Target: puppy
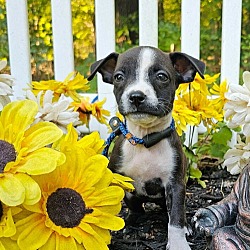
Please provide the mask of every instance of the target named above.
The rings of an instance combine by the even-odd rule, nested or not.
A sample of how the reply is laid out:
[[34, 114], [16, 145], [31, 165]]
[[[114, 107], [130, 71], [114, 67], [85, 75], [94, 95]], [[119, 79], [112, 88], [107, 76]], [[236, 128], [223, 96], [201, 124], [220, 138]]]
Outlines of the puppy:
[[[168, 209], [169, 214], [168, 235], [168, 244], [167, 249], [182, 249], [180, 250], [190, 249], [185, 237], [186, 229], [185, 225], [186, 221], [185, 214], [185, 189], [186, 161], [180, 140], [173, 126], [172, 115], [173, 104], [175, 97], [175, 91], [178, 87], [180, 83], [185, 83], [193, 81], [197, 71], [202, 78], [205, 68], [204, 63], [186, 54], [178, 52], [170, 53], [165, 53], [156, 48], [145, 46], [141, 46], [130, 49], [122, 54], [112, 53], [105, 58], [96, 62], [91, 65], [91, 74], [88, 79], [91, 80], [97, 72], [101, 73], [103, 81], [114, 85], [114, 93], [118, 106], [119, 112], [125, 117], [128, 133], [125, 137], [121, 134], [116, 142], [110, 158], [109, 168], [113, 171], [130, 177], [134, 180], [135, 192], [126, 194], [125, 201], [129, 209], [129, 214], [127, 220], [130, 223], [135, 221], [138, 216], [144, 213], [143, 203], [148, 201], [157, 203]], [[142, 144], [136, 144], [135, 138], [142, 139]]]

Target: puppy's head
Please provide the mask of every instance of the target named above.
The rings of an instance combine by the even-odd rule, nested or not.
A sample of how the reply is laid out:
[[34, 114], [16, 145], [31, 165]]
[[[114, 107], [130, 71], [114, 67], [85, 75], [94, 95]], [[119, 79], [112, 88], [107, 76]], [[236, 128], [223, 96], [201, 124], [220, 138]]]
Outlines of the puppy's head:
[[151, 47], [141, 46], [129, 50], [121, 54], [112, 53], [105, 58], [94, 63], [91, 67], [91, 75], [87, 78], [91, 80], [97, 72], [101, 73], [103, 81], [114, 85], [114, 92], [120, 113], [129, 119], [138, 122], [152, 122], [153, 119], [168, 115], [172, 111], [176, 88], [178, 88], [179, 84], [193, 81], [197, 71], [203, 79], [205, 67], [204, 63], [186, 54], [178, 52], [167, 54], [158, 49]]

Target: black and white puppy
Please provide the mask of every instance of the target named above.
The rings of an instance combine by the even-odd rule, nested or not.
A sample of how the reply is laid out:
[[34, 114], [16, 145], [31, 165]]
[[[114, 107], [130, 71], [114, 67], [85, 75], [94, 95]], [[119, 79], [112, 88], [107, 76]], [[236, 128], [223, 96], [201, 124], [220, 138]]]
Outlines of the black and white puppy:
[[185, 205], [185, 192], [186, 160], [182, 150], [182, 146], [179, 138], [175, 130], [163, 136], [163, 132], [170, 127], [172, 120], [172, 114], [173, 104], [175, 97], [175, 91], [178, 87], [180, 83], [184, 83], [193, 81], [197, 71], [202, 78], [205, 68], [204, 63], [186, 54], [178, 52], [170, 53], [165, 53], [156, 48], [145, 46], [140, 46], [131, 49], [121, 54], [112, 53], [105, 58], [94, 63], [91, 67], [91, 74], [88, 79], [91, 80], [97, 72], [101, 73], [103, 81], [114, 85], [114, 93], [118, 106], [119, 112], [125, 117], [129, 132], [139, 138], [148, 138], [153, 133], [159, 138], [148, 148], [143, 145], [132, 145], [122, 134], [117, 140], [110, 159], [109, 167], [112, 171], [120, 173], [130, 177], [134, 180], [135, 192], [126, 194], [125, 201], [130, 211], [127, 221], [132, 222], [144, 211], [142, 204], [147, 201], [154, 202], [168, 209], [169, 214], [168, 235], [168, 244], [167, 248], [172, 249], [181, 250], [190, 249], [185, 237], [186, 230]]

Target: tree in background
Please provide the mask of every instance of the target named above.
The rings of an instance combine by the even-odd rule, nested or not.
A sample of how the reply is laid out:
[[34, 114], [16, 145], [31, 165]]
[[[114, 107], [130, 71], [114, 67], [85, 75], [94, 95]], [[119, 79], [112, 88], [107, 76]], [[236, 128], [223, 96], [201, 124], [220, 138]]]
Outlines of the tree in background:
[[250, 18], [249, 14], [250, 10], [250, 2], [244, 0], [243, 2], [242, 21], [242, 25], [241, 50], [241, 70], [244, 71], [248, 70], [249, 72], [250, 54], [250, 49], [249, 51], [250, 45]]
[[[32, 59], [35, 64], [33, 68], [37, 70], [33, 73], [33, 78], [40, 78], [42, 77], [38, 74], [42, 72], [46, 74], [48, 78], [51, 78], [53, 73], [51, 65], [53, 61], [53, 52], [52, 48], [53, 44], [52, 30], [51, 9], [50, 0], [43, 0], [39, 1], [35, 0], [28, 0], [29, 19], [31, 39], [31, 49]], [[76, 65], [81, 65], [86, 58], [88, 58], [89, 54], [94, 52], [94, 42], [95, 38], [94, 33], [94, 0], [74, 0], [72, 3], [72, 20], [73, 38], [75, 58]]]
[[[208, 1], [201, 1], [201, 9], [200, 48], [200, 53], [202, 60], [206, 62], [207, 66], [207, 73], [212, 74], [220, 72], [221, 46], [222, 20], [222, 0], [210, 0]], [[177, 51], [181, 50], [181, 0], [159, 0], [159, 39], [158, 44], [159, 48], [165, 51], [170, 51], [174, 50]], [[250, 42], [250, 17], [248, 14], [250, 11], [250, 2], [243, 0], [242, 11], [243, 15], [242, 26], [241, 62], [241, 71], [249, 70], [250, 54], [249, 50]], [[132, 17], [138, 16], [138, 9], [126, 15], [122, 15], [120, 11], [119, 21], [116, 28], [117, 40], [118, 43], [117, 48], [123, 48], [129, 45], [133, 46], [138, 44], [138, 27], [137, 30], [137, 39], [135, 43], [130, 37], [127, 29], [129, 29], [128, 24], [134, 29], [138, 22], [138, 18], [131, 25]], [[127, 5], [133, 4], [133, 1], [126, 1]], [[123, 0], [119, 0], [118, 2]]]
[[[51, 9], [50, 0], [28, 0], [28, 14], [30, 29], [30, 36], [33, 80], [47, 80], [53, 78], [53, 52], [52, 48], [53, 44], [52, 30]], [[90, 63], [94, 61], [95, 55], [94, 8], [94, 0], [75, 0], [70, 2], [72, 3], [72, 15], [73, 37], [76, 69], [86, 76]], [[216, 73], [220, 71], [221, 44], [221, 32], [222, 22], [221, 18], [222, 6], [222, 0], [201, 1], [201, 39], [200, 43], [202, 60], [206, 62], [207, 66], [207, 73], [212, 74]], [[159, 48], [165, 51], [177, 51], [181, 50], [181, 0], [159, 0]], [[116, 14], [116, 51], [121, 52], [131, 47], [138, 45], [139, 32], [138, 23], [138, 0], [115, 0]], [[241, 60], [241, 71], [249, 70], [248, 66], [250, 59], [249, 44], [250, 46], [250, 18], [248, 14], [250, 11], [250, 2], [243, 0], [243, 7], [242, 33]], [[7, 30], [6, 17], [5, 0], [0, 0], [0, 58], [8, 58]]]
[[8, 45], [7, 40], [8, 42], [7, 33], [7, 28], [6, 17], [5, 0], [0, 0], [0, 59], [4, 59], [8, 58]]
[[[53, 43], [52, 28], [51, 7], [50, 0], [28, 0], [28, 17], [30, 33], [31, 56], [32, 70], [32, 74], [33, 80], [38, 80], [42, 79], [47, 80], [53, 78]], [[94, 0], [73, 0], [72, 3], [72, 22], [73, 36], [75, 59], [76, 67], [80, 67], [80, 71], [84, 71], [81, 66], [83, 64], [83, 60], [87, 59], [91, 53], [94, 53], [95, 38], [94, 29]], [[0, 58], [4, 58], [8, 59], [8, 45], [7, 30], [6, 11], [5, 0], [0, 0]]]

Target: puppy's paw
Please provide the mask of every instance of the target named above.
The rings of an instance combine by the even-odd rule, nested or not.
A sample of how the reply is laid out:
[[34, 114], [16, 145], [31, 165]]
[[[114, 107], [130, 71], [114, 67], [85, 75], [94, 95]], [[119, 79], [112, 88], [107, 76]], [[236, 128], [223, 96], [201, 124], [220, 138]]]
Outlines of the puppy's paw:
[[191, 250], [191, 249], [186, 239], [187, 228], [181, 228], [169, 225], [168, 226], [168, 243], [166, 249], [169, 250]]
[[166, 247], [166, 250], [191, 250], [191, 249], [187, 241], [185, 240], [182, 241], [180, 238], [179, 240], [171, 243], [168, 243]]

